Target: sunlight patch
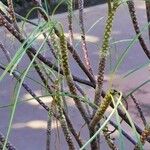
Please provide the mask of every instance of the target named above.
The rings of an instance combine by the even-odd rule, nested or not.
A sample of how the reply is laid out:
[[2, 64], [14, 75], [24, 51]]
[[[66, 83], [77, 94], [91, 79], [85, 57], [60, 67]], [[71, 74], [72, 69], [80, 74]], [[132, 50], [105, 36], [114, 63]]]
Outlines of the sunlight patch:
[[[99, 42], [99, 38], [95, 36], [87, 35], [86, 36], [86, 41], [88, 42], [95, 43]], [[74, 39], [77, 40], [81, 40], [81, 34], [79, 33], [74, 33], [73, 36], [74, 34]], [[69, 33], [65, 33], [65, 35], [68, 39], [69, 36]]]
[[[40, 104], [34, 99], [30, 100], [27, 100], [33, 98], [30, 94], [26, 94], [23, 96], [23, 100], [24, 99], [29, 101], [26, 101], [28, 104], [36, 106]], [[46, 104], [50, 104], [52, 100], [52, 97], [48, 96], [43, 97], [45, 96], [41, 97], [38, 97]], [[44, 95], [40, 92], [42, 91], [34, 91], [34, 93], [38, 96]]]
[[[31, 121], [24, 123], [17, 123], [13, 125], [12, 124], [12, 128], [17, 129], [25, 128], [40, 129], [47, 129], [47, 121], [41, 120], [33, 120], [35, 121]], [[57, 125], [55, 121], [52, 122], [52, 127], [50, 128], [54, 129], [58, 127], [60, 127], [60, 125], [58, 122]]]

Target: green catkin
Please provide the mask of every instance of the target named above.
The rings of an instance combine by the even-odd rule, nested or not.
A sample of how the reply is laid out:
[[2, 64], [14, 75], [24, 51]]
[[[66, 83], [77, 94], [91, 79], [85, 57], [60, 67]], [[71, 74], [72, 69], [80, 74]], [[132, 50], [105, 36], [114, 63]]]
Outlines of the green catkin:
[[[119, 6], [119, 1], [118, 3], [114, 3], [113, 8], [112, 7], [111, 11], [108, 11], [108, 15], [105, 28], [103, 40], [102, 45], [102, 47], [100, 51], [100, 59], [98, 71], [98, 75], [96, 87], [95, 92], [94, 103], [98, 106], [100, 104], [100, 100], [102, 89], [103, 82], [104, 78], [104, 73], [106, 61], [106, 57], [108, 52], [109, 46], [109, 42], [111, 34], [112, 27], [113, 21], [117, 7]], [[110, 104], [111, 102], [111, 98], [110, 94], [107, 94], [103, 101], [96, 112], [96, 114], [94, 110], [94, 116], [91, 121], [89, 126], [90, 130], [91, 131], [92, 131], [90, 136], [94, 136], [93, 135], [96, 131], [96, 126], [98, 123], [102, 118], [107, 108]], [[90, 145], [92, 146], [93, 145], [94, 147], [95, 143], [94, 143]], [[96, 142], [95, 140], [94, 142]]]
[[103, 100], [95, 114], [92, 120], [91, 121], [90, 126], [91, 128], [95, 128], [95, 127], [100, 120], [102, 119], [104, 114], [106, 110], [110, 104], [112, 100], [111, 97], [111, 93], [108, 93]]
[[[148, 137], [149, 135], [150, 137], [150, 124], [147, 124], [145, 127], [145, 128], [140, 137], [141, 143], [144, 145]], [[137, 144], [134, 149], [135, 150], [141, 150], [140, 146], [141, 145]]]
[[78, 97], [77, 95], [77, 91], [74, 84], [70, 69], [68, 61], [68, 54], [67, 43], [63, 32], [59, 37], [60, 42], [60, 46], [61, 54], [62, 64], [63, 72], [67, 82], [67, 84], [72, 95], [77, 96], [74, 99], [76, 105], [85, 121], [88, 123], [89, 123], [89, 120], [87, 116], [86, 111], [85, 111], [83, 106], [81, 102], [77, 97]]
[[94, 103], [97, 105], [99, 105], [101, 96], [102, 89], [104, 77], [104, 73], [106, 61], [106, 59], [108, 52], [109, 46], [109, 42], [111, 35], [113, 22], [116, 11], [117, 7], [118, 9], [119, 3], [120, 2], [115, 2], [112, 9], [108, 12], [108, 16], [107, 19], [105, 29], [103, 38], [102, 47], [100, 51], [100, 59], [98, 73], [97, 83], [95, 91]]
[[55, 34], [54, 30], [52, 30], [52, 32], [50, 36], [51, 37], [51, 41], [55, 54], [54, 54], [57, 59], [59, 59], [60, 62], [60, 57], [61, 59], [60, 55], [61, 57], [60, 52], [59, 42]]
[[62, 129], [63, 130], [66, 141], [68, 144], [69, 150], [75, 150], [75, 149], [72, 139], [68, 125], [65, 117], [63, 112], [62, 97], [61, 98], [59, 91], [60, 93], [60, 88], [59, 81], [60, 83], [59, 79], [55, 81], [55, 90], [54, 88], [55, 92], [55, 95], [53, 97], [55, 103], [57, 107], [59, 116], [59, 119]]

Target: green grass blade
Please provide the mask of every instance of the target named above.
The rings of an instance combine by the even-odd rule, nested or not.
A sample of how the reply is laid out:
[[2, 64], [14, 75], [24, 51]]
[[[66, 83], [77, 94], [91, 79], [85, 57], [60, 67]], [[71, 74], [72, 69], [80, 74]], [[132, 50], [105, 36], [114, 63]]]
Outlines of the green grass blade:
[[17, 93], [15, 95], [14, 101], [14, 105], [12, 109], [11, 115], [9, 123], [9, 126], [7, 132], [6, 139], [3, 146], [3, 150], [5, 150], [8, 139], [10, 133], [13, 120], [14, 117], [17, 104], [17, 103], [19, 96], [22, 85], [23, 82], [26, 76], [26, 75], [28, 72], [33, 63], [37, 56], [39, 52], [40, 52], [44, 45], [46, 41], [46, 38], [43, 43], [42, 43], [40, 47], [37, 51], [37, 52], [34, 56], [32, 60], [24, 73], [19, 84], [18, 88], [17, 89]]

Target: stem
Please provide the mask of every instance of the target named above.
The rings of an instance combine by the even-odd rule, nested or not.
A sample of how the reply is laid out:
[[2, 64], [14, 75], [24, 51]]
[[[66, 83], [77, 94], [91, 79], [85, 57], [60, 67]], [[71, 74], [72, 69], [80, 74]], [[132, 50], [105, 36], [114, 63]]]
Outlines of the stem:
[[[149, 0], [145, 0], [146, 9], [147, 19], [148, 23], [150, 23], [150, 1]], [[150, 27], [148, 27], [149, 39], [150, 41]]]
[[[2, 145], [3, 147], [3, 145], [5, 141], [5, 137], [0, 133], [0, 149]], [[16, 150], [16, 148], [12, 146], [9, 142], [7, 142], [6, 147], [8, 150]]]
[[70, 42], [72, 46], [73, 44], [73, 15], [72, 17], [73, 13], [73, 0], [67, 0], [67, 3], [66, 1], [68, 8], [68, 26], [70, 37]]
[[143, 38], [140, 33], [141, 33], [138, 23], [136, 15], [136, 9], [135, 11], [134, 1], [132, 0], [131, 0], [127, 1], [127, 2], [130, 14], [134, 28], [134, 29], [136, 33], [136, 35], [139, 35], [138, 38], [140, 44], [144, 52], [148, 58], [149, 60], [150, 58], [150, 51], [149, 51], [145, 42]]
[[[92, 83], [95, 83], [95, 78], [94, 80], [93, 76], [86, 67], [82, 61], [80, 57], [77, 52], [71, 44], [67, 41], [67, 45], [68, 49], [71, 53], [74, 59], [77, 63], [79, 66], [84, 72], [88, 77]], [[48, 19], [47, 16], [40, 10], [39, 10], [41, 14], [45, 20], [46, 21], [48, 21], [49, 17]], [[60, 38], [61, 35], [59, 31], [55, 28], [54, 28], [56, 35]], [[35, 1], [33, 0], [33, 2], [34, 2], [36, 6], [41, 7], [39, 3], [37, 2], [39, 1]]]
[[87, 68], [92, 75], [93, 75], [93, 74], [89, 58], [88, 54], [87, 43], [86, 44], [85, 30], [83, 16], [84, 2], [84, 0], [78, 0], [79, 15], [79, 22], [81, 33], [82, 47], [84, 57], [84, 61], [86, 65]]
[[145, 117], [141, 108], [140, 105], [136, 99], [133, 95], [132, 93], [131, 95], [130, 95], [133, 101], [134, 102], [137, 109], [140, 115], [140, 117], [144, 125], [148, 124], [147, 123]]
[[[17, 38], [17, 40], [21, 42], [22, 44], [25, 40], [25, 38], [18, 32], [17, 31], [4, 17], [1, 13], [1, 10], [0, 12], [0, 20], [1, 20], [3, 24], [11, 34]], [[49, 60], [39, 53], [37, 56], [37, 58], [43, 62], [45, 64], [51, 68], [52, 68], [56, 71], [58, 71], [59, 70], [57, 66], [55, 65]], [[82, 83], [87, 83], [85, 84], [90, 85], [92, 86], [94, 82], [94, 81], [92, 83], [86, 80], [78, 78], [79, 77], [73, 76], [73, 78], [74, 80], [79, 82]], [[36, 50], [32, 47], [30, 47], [29, 49], [28, 47], [27, 54], [28, 52], [30, 56], [32, 54], [34, 55], [36, 54]], [[64, 71], [60, 70], [60, 73], [63, 74], [63, 72]], [[91, 80], [95, 80], [93, 78], [91, 75]]]
[[[146, 141], [146, 140], [148, 137], [149, 135], [150, 137], [150, 125], [148, 123], [145, 127], [145, 128], [140, 137], [141, 143], [144, 145]], [[140, 150], [140, 145], [137, 144], [134, 149], [135, 150]]]
[[47, 127], [46, 136], [46, 150], [50, 150], [51, 144], [51, 127], [52, 121], [52, 117], [50, 113], [48, 113]]

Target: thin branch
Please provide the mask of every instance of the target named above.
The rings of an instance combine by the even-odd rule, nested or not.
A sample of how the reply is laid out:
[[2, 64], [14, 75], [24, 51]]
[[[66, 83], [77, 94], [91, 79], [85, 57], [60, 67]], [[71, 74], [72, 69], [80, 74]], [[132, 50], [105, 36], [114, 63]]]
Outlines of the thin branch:
[[[145, 0], [146, 9], [147, 19], [148, 23], [150, 23], [150, 1], [149, 0]], [[150, 27], [148, 27], [149, 39], [150, 41]]]
[[[80, 57], [74, 47], [67, 41], [67, 47], [68, 49], [71, 53], [74, 59], [80, 67], [88, 77], [92, 83], [95, 83], [95, 78], [94, 80], [93, 76], [88, 70], [82, 61]], [[48, 21], [49, 17], [48, 19], [47, 17], [43, 12], [39, 10], [41, 14], [46, 21]], [[59, 31], [55, 28], [54, 27], [56, 35], [60, 38], [61, 35]], [[36, 0], [32, 0], [35, 4], [36, 6], [41, 7], [37, 1]]]
[[[29, 91], [29, 93], [33, 98], [34, 96], [35, 101], [36, 99], [37, 101], [46, 111], [50, 112], [50, 110], [48, 106], [44, 104], [32, 90], [24, 83], [23, 82], [23, 86], [28, 93]], [[130, 122], [127, 117], [122, 111], [121, 109], [118, 109], [118, 112], [121, 118], [123, 118], [123, 119], [127, 124], [131, 126]], [[122, 132], [127, 139], [128, 139], [134, 144], [135, 143], [133, 139], [131, 137], [131, 141], [130, 138], [130, 136], [126, 133]], [[134, 124], [136, 129], [139, 134], [143, 133], [142, 132], [142, 130], [135, 124]], [[14, 77], [18, 80], [21, 80], [17, 78], [19, 77], [18, 72], [15, 73], [14, 71], [13, 73]], [[93, 109], [97, 109], [99, 107], [97, 106], [93, 104], [94, 105], [90, 105]], [[111, 125], [114, 125], [112, 126], [117, 127], [117, 125], [111, 121], [110, 120]], [[58, 117], [54, 112], [53, 116], [58, 119]], [[0, 65], [0, 68], [4, 70], [6, 69], [4, 67]], [[74, 126], [70, 125], [72, 126], [69, 126], [71, 133], [72, 131], [72, 127]], [[105, 97], [105, 92], [102, 92], [102, 96]], [[147, 141], [150, 142], [150, 138], [147, 138]], [[112, 109], [114, 107], [113, 104], [111, 105]], [[66, 120], [70, 119], [66, 117]], [[71, 122], [71, 120], [69, 124], [68, 122], [68, 126]], [[73, 135], [75, 134], [73, 133], [72, 133]], [[74, 131], [75, 133], [75, 130]], [[76, 134], [77, 136], [77, 133]]]
[[82, 147], [83, 145], [82, 139], [79, 137], [72, 124], [65, 110], [63, 110], [67, 123], [71, 132], [74, 136], [79, 146]]
[[[128, 134], [122, 129], [122, 134], [134, 145], [136, 145], [136, 141]], [[118, 125], [116, 125], [113, 121], [109, 120], [109, 123], [118, 130]]]
[[147, 123], [144, 115], [139, 103], [138, 102], [135, 97], [135, 95], [134, 97], [132, 93], [131, 95], [130, 95], [132, 99], [135, 104], [136, 107], [140, 115], [140, 117], [144, 125], [146, 126]]
[[138, 39], [141, 46], [144, 52], [148, 58], [149, 60], [150, 58], [150, 51], [149, 51], [145, 42], [141, 34], [141, 33], [137, 19], [136, 14], [135, 6], [134, 5], [134, 1], [132, 0], [131, 0], [127, 1], [127, 2], [130, 14], [134, 28], [135, 31], [138, 36]]
[[[6, 148], [9, 150], [16, 150], [16, 148], [9, 143], [8, 141], [6, 144]], [[5, 141], [5, 137], [3, 136], [4, 135], [0, 133], [0, 146], [2, 143], [2, 147]]]
[[103, 133], [106, 141], [108, 145], [111, 150], [118, 150], [118, 149], [114, 143], [115, 142], [111, 139], [108, 128], [108, 125], [106, 125], [103, 129]]
[[10, 62], [11, 60], [11, 56], [8, 50], [6, 50], [4, 46], [0, 41], [0, 48], [1, 48], [3, 52], [6, 57], [7, 61]]
[[[50, 150], [51, 144], [51, 132], [52, 118], [52, 114], [50, 113], [48, 113], [47, 127], [46, 134], [46, 150]], [[51, 106], [50, 105], [50, 107], [51, 107]]]
[[16, 29], [18, 30], [16, 31], [19, 31], [19, 27], [18, 27], [15, 14], [13, 2], [12, 0], [7, 0], [8, 7], [8, 11], [10, 15], [10, 17], [8, 17], [12, 20], [11, 21]]
[[70, 44], [73, 45], [73, 38], [74, 40], [73, 35], [73, 0], [66, 0], [67, 5], [68, 9], [68, 25], [69, 33], [70, 37], [69, 35], [70, 39]]
[[[15, 36], [22, 44], [25, 40], [25, 38], [18, 32], [17, 31], [4, 17], [0, 12], [0, 19], [3, 23], [3, 24], [12, 35]], [[53, 70], [57, 71], [59, 70], [57, 66], [53, 64], [50, 60], [46, 58], [42, 55], [39, 53], [37, 56], [37, 58], [43, 62], [45, 64], [51, 68], [53, 68]], [[75, 81], [89, 85], [91, 85], [92, 86], [94, 82], [90, 82], [83, 79], [81, 79], [75, 76], [73, 76], [73, 78]], [[36, 52], [35, 48], [31, 47], [29, 48], [28, 48], [27, 52], [30, 56], [32, 54], [35, 55], [36, 53]], [[64, 71], [60, 70], [60, 73], [63, 74], [63, 72]], [[93, 78], [91, 75], [91, 79], [93, 80]]]
[[84, 61], [86, 65], [87, 68], [92, 75], [93, 75], [93, 74], [89, 58], [88, 54], [87, 43], [86, 42], [85, 29], [83, 16], [84, 4], [84, 0], [78, 0], [79, 15], [79, 22], [81, 33], [82, 47], [84, 57]]
[[[148, 123], [145, 127], [145, 128], [140, 137], [140, 142], [141, 140], [142, 145], [144, 145], [147, 139], [150, 135], [150, 126]], [[137, 143], [134, 149], [135, 150], [140, 150], [141, 148], [141, 146], [139, 142], [138, 145]]]

